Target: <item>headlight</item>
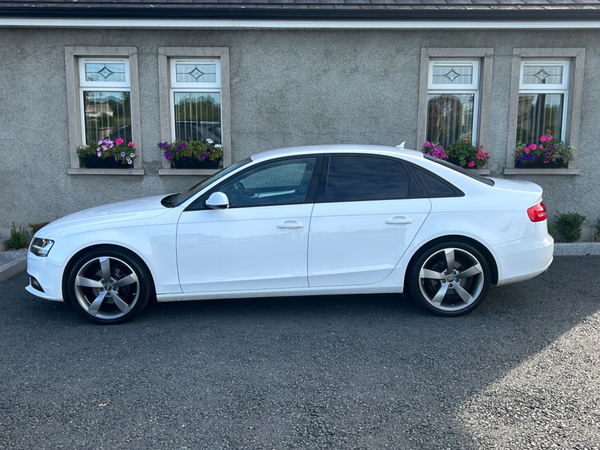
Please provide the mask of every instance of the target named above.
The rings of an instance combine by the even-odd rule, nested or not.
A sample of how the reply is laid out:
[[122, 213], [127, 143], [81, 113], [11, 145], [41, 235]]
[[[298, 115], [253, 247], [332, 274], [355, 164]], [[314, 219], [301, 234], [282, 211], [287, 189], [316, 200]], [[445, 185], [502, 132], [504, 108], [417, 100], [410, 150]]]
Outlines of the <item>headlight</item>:
[[41, 257], [46, 257], [48, 254], [54, 243], [54, 241], [49, 239], [39, 238], [34, 238], [31, 243], [29, 250], [35, 255]]

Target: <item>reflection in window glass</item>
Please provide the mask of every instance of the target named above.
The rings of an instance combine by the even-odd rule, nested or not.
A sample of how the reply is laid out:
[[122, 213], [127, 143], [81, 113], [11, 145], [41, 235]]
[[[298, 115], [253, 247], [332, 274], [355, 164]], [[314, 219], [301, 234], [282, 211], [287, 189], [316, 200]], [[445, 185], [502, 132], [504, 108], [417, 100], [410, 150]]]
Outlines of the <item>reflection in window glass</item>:
[[113, 140], [121, 138], [128, 142], [131, 141], [131, 117], [130, 96], [130, 92], [98, 91], [83, 91], [84, 106], [85, 132], [86, 144], [95, 147], [100, 140], [107, 138]]
[[525, 143], [538, 143], [541, 136], [545, 134], [546, 130], [551, 130], [553, 135], [559, 139], [561, 139], [564, 103], [564, 94], [543, 94], [519, 94], [517, 129], [517, 141]]
[[438, 142], [445, 148], [455, 142], [466, 139], [470, 141], [473, 139], [474, 113], [475, 94], [446, 94], [434, 95], [430, 94], [428, 97], [428, 115], [426, 140], [432, 142]]
[[225, 184], [218, 189], [228, 195], [231, 207], [263, 206], [301, 203], [305, 201], [311, 179], [317, 159], [317, 157], [309, 157], [289, 160], [279, 161], [263, 165], [240, 175]]
[[183, 139], [191, 138], [194, 139], [211, 139], [217, 143], [222, 143], [221, 128], [221, 94], [217, 92], [208, 93], [196, 92], [174, 92], [174, 101], [175, 137]]
[[356, 201], [402, 199], [419, 196], [402, 162], [387, 158], [364, 156], [339, 155], [341, 156], [331, 156], [325, 196], [325, 200], [329, 202]]

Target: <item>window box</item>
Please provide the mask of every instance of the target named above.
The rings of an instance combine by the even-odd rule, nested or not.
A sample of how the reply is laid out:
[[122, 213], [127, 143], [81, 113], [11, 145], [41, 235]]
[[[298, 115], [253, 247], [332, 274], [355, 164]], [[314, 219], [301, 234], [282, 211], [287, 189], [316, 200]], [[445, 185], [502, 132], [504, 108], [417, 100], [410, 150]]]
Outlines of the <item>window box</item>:
[[128, 164], [117, 161], [113, 158], [108, 158], [104, 159], [97, 157], [82, 157], [81, 160], [85, 168], [90, 168], [97, 169], [95, 168], [106, 169], [129, 169], [133, 167]]
[[217, 169], [221, 163], [222, 159], [212, 161], [211, 159], [201, 160], [191, 157], [186, 157], [177, 159], [171, 161], [172, 167], [176, 169]]

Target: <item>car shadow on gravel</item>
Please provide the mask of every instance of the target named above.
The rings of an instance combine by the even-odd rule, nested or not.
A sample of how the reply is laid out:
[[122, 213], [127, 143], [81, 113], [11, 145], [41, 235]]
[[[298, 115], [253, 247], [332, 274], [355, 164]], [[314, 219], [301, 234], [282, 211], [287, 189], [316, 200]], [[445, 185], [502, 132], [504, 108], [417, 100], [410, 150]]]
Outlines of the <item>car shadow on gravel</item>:
[[[0, 284], [0, 301], [5, 313], [0, 319], [0, 346], [3, 356], [0, 409], [6, 413], [0, 425], [0, 447], [52, 447], [54, 442], [66, 446], [135, 448], [313, 449], [433, 448], [523, 448], [529, 435], [542, 442], [545, 433], [560, 447], [571, 447], [572, 436], [559, 427], [560, 410], [553, 417], [552, 400], [562, 398], [565, 412], [579, 416], [582, 424], [597, 418], [593, 393], [587, 393], [590, 403], [581, 400], [575, 412], [559, 394], [560, 382], [542, 376], [554, 372], [573, 375], [572, 385], [589, 382], [583, 374], [600, 370], [599, 359], [580, 350], [575, 355], [562, 343], [567, 335], [586, 336], [587, 327], [593, 332], [599, 308], [600, 257], [558, 257], [548, 272], [528, 282], [492, 289], [483, 305], [468, 315], [455, 318], [439, 318], [399, 295], [337, 296], [248, 299], [154, 304], [131, 322], [116, 326], [90, 325], [71, 308], [39, 300], [22, 291], [24, 275]], [[588, 444], [598, 426], [588, 424], [588, 435], [583, 428], [576, 444]], [[532, 383], [537, 378], [546, 382], [545, 390]], [[566, 359], [574, 364], [567, 371], [563, 366]]]

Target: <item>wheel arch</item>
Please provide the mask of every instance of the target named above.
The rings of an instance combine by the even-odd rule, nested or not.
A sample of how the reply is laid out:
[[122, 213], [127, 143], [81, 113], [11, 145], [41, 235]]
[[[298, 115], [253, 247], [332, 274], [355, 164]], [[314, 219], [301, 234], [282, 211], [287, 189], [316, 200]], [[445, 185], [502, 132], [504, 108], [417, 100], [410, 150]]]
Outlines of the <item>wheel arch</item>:
[[444, 235], [436, 238], [421, 245], [413, 254], [407, 266], [404, 277], [404, 286], [407, 286], [408, 278], [408, 274], [410, 273], [410, 269], [423, 250], [438, 243], [451, 240], [464, 242], [474, 247], [481, 252], [488, 262], [492, 274], [491, 281], [493, 285], [497, 284], [499, 275], [497, 263], [493, 255], [485, 245], [475, 239], [461, 235]]
[[69, 295], [65, 295], [68, 291], [68, 286], [67, 286], [69, 275], [73, 267], [80, 257], [89, 252], [102, 249], [121, 251], [138, 260], [142, 264], [149, 274], [152, 288], [155, 293], [156, 291], [156, 287], [153, 274], [143, 257], [126, 247], [114, 244], [96, 244], [84, 248], [72, 255], [67, 263], [63, 272], [61, 285], [62, 287], [63, 299], [65, 303], [70, 304], [70, 300]]

